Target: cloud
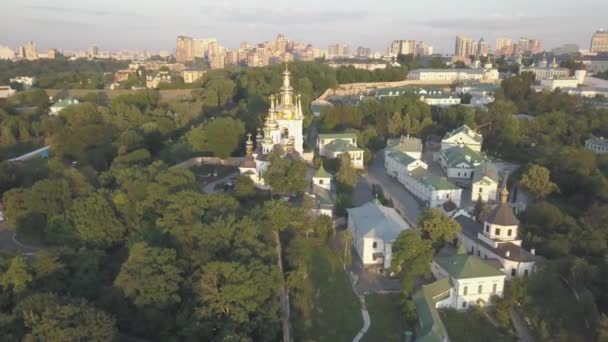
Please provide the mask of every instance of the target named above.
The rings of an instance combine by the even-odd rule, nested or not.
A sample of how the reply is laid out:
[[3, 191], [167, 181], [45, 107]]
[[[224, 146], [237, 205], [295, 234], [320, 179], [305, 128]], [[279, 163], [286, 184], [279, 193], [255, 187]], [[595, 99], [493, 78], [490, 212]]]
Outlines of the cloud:
[[456, 31], [511, 31], [515, 29], [541, 27], [545, 25], [553, 24], [565, 20], [571, 20], [567, 18], [555, 16], [547, 16], [543, 17], [537, 16], [526, 16], [516, 15], [512, 16], [494, 15], [487, 18], [451, 18], [433, 19], [420, 22], [424, 26], [436, 29]]
[[65, 7], [61, 6], [39, 5], [29, 5], [23, 7], [39, 12], [47, 12], [55, 14], [60, 14], [64, 15], [67, 14], [84, 15], [96, 17], [121, 15], [128, 16], [134, 15], [137, 13], [130, 13], [118, 11], [110, 10], [81, 8], [68, 6]]
[[353, 22], [368, 18], [373, 15], [369, 11], [350, 9], [305, 9], [283, 8], [264, 8], [260, 7], [244, 8], [231, 8], [215, 6], [205, 6], [201, 8], [200, 12], [205, 15], [211, 20], [223, 23], [227, 21], [237, 23], [248, 23], [249, 25], [264, 26], [292, 26], [315, 25], [333, 25], [348, 22]]

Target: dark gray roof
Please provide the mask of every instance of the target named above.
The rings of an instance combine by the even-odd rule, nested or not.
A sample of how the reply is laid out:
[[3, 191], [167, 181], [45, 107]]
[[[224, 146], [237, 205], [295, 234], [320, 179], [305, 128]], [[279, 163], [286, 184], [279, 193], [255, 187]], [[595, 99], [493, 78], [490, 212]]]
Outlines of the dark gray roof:
[[[498, 247], [495, 247], [478, 238], [478, 234], [483, 232], [483, 225], [466, 216], [461, 215], [453, 219], [460, 224], [462, 228], [462, 234], [466, 235], [470, 239], [474, 241], [478, 244], [498, 255], [499, 255], [505, 259], [518, 262], [530, 262], [535, 260], [536, 256], [521, 247], [510, 242], [502, 242], [498, 244]], [[506, 252], [509, 251], [510, 256], [506, 258]]]
[[506, 203], [500, 203], [497, 207], [493, 209], [487, 217], [485, 221], [492, 224], [503, 226], [510, 226], [519, 225], [519, 221], [515, 215], [514, 216], [513, 209]]

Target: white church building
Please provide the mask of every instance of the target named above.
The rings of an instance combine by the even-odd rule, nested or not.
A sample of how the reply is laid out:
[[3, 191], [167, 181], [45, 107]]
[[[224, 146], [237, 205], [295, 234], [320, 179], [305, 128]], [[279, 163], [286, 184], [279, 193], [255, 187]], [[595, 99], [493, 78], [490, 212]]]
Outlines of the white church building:
[[276, 152], [287, 158], [300, 159], [303, 152], [303, 114], [300, 95], [294, 96], [293, 89], [290, 84], [290, 73], [287, 67], [283, 73], [283, 83], [278, 97], [271, 95], [269, 112], [266, 118], [263, 130], [259, 130], [256, 139], [256, 147], [254, 148], [250, 133], [247, 143], [246, 156], [239, 166], [240, 173], [251, 178], [258, 187], [265, 188], [263, 174], [270, 164], [268, 157], [270, 153]]

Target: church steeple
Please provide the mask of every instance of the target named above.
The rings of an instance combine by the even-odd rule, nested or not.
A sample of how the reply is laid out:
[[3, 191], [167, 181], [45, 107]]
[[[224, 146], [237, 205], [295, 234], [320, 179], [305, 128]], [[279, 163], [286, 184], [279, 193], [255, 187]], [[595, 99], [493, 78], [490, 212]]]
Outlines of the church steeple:
[[280, 102], [282, 106], [286, 106], [293, 105], [293, 89], [290, 84], [290, 73], [288, 69], [287, 62], [285, 65], [285, 70], [283, 73], [283, 85], [280, 89]]

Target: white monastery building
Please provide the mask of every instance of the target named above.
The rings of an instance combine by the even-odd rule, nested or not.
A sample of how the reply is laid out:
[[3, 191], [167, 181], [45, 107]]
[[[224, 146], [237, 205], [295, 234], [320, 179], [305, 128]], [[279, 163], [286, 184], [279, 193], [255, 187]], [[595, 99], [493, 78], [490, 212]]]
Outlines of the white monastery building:
[[354, 133], [339, 133], [337, 134], [319, 134], [317, 140], [317, 146], [319, 155], [333, 159], [337, 158], [344, 153], [348, 153], [350, 158], [351, 164], [354, 168], [360, 169], [364, 168], [364, 150], [358, 147], [357, 146], [357, 135]]
[[392, 251], [392, 244], [399, 234], [410, 227], [394, 208], [387, 207], [380, 204], [379, 200], [376, 199], [356, 208], [347, 209], [348, 215], [348, 229], [352, 235], [353, 244], [364, 266], [378, 266], [381, 270], [390, 268]]

